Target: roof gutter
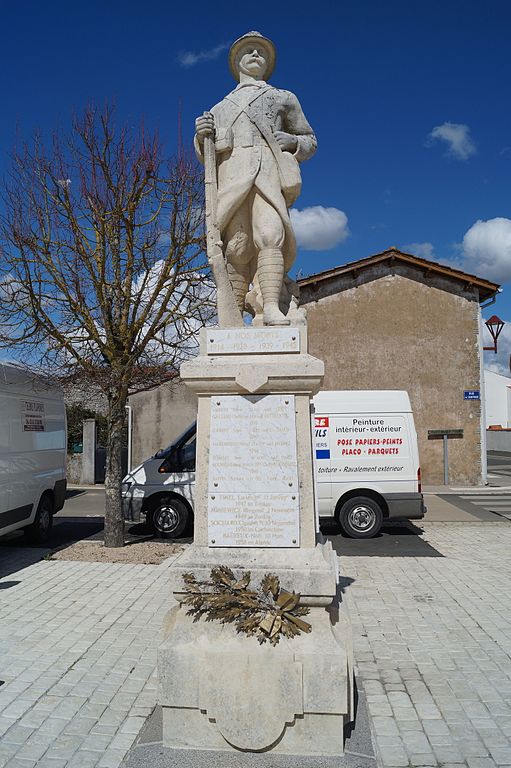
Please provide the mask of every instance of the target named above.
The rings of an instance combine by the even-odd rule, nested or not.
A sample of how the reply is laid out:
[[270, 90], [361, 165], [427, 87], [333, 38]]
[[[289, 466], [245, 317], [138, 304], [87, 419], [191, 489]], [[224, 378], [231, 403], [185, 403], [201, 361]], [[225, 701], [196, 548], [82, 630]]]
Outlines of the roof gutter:
[[496, 302], [497, 295], [501, 293], [503, 289], [499, 287], [495, 293], [492, 297], [487, 303], [480, 305], [481, 310], [486, 308], [492, 305]]

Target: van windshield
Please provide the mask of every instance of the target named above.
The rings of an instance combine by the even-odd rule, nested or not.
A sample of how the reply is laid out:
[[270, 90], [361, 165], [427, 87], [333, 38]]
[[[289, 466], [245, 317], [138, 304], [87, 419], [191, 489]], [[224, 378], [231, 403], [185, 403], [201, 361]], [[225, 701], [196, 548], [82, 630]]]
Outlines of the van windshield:
[[156, 452], [152, 458], [159, 459], [167, 458], [170, 454], [173, 448], [178, 448], [183, 446], [195, 437], [196, 429], [196, 422], [193, 423], [167, 447]]

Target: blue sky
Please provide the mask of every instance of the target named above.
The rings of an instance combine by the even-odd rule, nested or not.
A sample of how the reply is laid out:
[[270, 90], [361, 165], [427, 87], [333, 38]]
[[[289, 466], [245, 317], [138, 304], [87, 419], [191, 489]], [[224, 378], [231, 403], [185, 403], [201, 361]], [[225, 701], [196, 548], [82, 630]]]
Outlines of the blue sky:
[[[296, 92], [319, 140], [318, 153], [302, 167], [304, 185], [295, 216], [300, 243], [310, 246], [304, 234], [316, 232], [323, 251], [300, 248], [295, 269], [308, 274], [378, 252], [394, 244], [435, 260], [456, 262], [461, 268], [503, 284], [504, 292], [484, 316], [496, 313], [511, 323], [511, 102], [509, 98], [511, 4], [498, 0], [448, 0], [417, 3], [409, 0], [271, 3], [213, 2], [173, 3], [160, 0], [86, 0], [11, 3], [0, 1], [4, 31], [0, 53], [3, 110], [0, 125], [0, 173], [4, 171], [17, 128], [25, 136], [38, 127], [47, 133], [57, 126], [67, 126], [71, 114], [91, 102], [115, 101], [121, 119], [157, 128], [170, 153], [176, 149], [178, 104], [182, 105], [183, 142], [191, 142], [195, 116], [222, 98], [234, 85], [226, 64], [228, 44], [244, 32], [257, 28], [277, 45], [277, 65], [271, 83]], [[506, 348], [498, 358], [507, 366], [511, 338], [506, 326]]]

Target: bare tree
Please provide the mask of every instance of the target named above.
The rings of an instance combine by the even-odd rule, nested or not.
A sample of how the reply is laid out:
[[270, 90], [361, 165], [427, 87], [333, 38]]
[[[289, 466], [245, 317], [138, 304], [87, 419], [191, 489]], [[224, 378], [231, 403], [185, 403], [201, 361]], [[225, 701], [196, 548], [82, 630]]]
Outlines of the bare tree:
[[79, 372], [83, 379], [99, 385], [108, 399], [108, 429], [106, 473], [105, 546], [123, 546], [123, 522], [121, 504], [121, 449], [128, 391], [160, 383], [195, 349], [198, 328], [212, 316], [211, 283], [204, 272], [203, 189], [200, 166], [190, 157], [165, 161], [159, 140], [145, 131], [116, 128], [112, 109], [98, 111], [92, 108], [75, 121], [68, 136], [55, 135], [48, 147], [39, 137], [13, 154], [11, 169], [3, 188], [4, 212], [0, 224], [2, 247], [0, 255], [0, 345], [16, 352], [19, 360], [64, 375]]

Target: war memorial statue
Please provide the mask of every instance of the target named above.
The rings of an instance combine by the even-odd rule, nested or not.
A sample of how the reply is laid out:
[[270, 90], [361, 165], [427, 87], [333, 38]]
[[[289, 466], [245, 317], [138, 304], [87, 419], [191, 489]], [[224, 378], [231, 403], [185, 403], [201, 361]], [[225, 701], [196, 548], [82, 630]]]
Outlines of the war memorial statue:
[[[266, 82], [274, 70], [276, 55], [273, 43], [258, 32], [251, 32], [234, 41], [229, 54], [230, 71], [239, 84], [220, 102], [196, 120], [195, 148], [199, 159], [206, 164], [207, 194], [208, 234], [213, 235], [208, 244], [208, 252], [217, 284], [220, 325], [241, 324], [241, 313], [245, 310], [256, 316], [262, 308], [262, 324], [271, 326], [286, 325], [302, 320], [293, 300], [294, 287], [287, 275], [296, 257], [296, 244], [288, 210], [300, 195], [301, 179], [299, 164], [313, 155], [317, 146], [316, 138], [294, 93], [271, 86]], [[225, 323], [223, 315], [229, 305], [232, 313]], [[229, 278], [217, 275], [225, 267]]]
[[[324, 363], [308, 353], [307, 326], [287, 272], [295, 257], [295, 242], [288, 211], [301, 190], [299, 163], [314, 154], [317, 142], [295, 95], [266, 84], [276, 63], [273, 43], [253, 31], [234, 42], [229, 57], [231, 71], [240, 84], [213, 109], [196, 120], [195, 147], [205, 166], [206, 220], [209, 259], [217, 287], [218, 326], [201, 329], [200, 354], [181, 365], [180, 378], [197, 396], [198, 407], [193, 542], [172, 562], [168, 572], [174, 599], [165, 622], [164, 639], [158, 650], [159, 702], [162, 708], [164, 748], [336, 756], [343, 753], [343, 728], [354, 712], [353, 657], [349, 616], [341, 594], [337, 556], [319, 531], [315, 503], [311, 430], [311, 399], [320, 389], [324, 374]], [[244, 323], [245, 310], [255, 316], [251, 325]]]

